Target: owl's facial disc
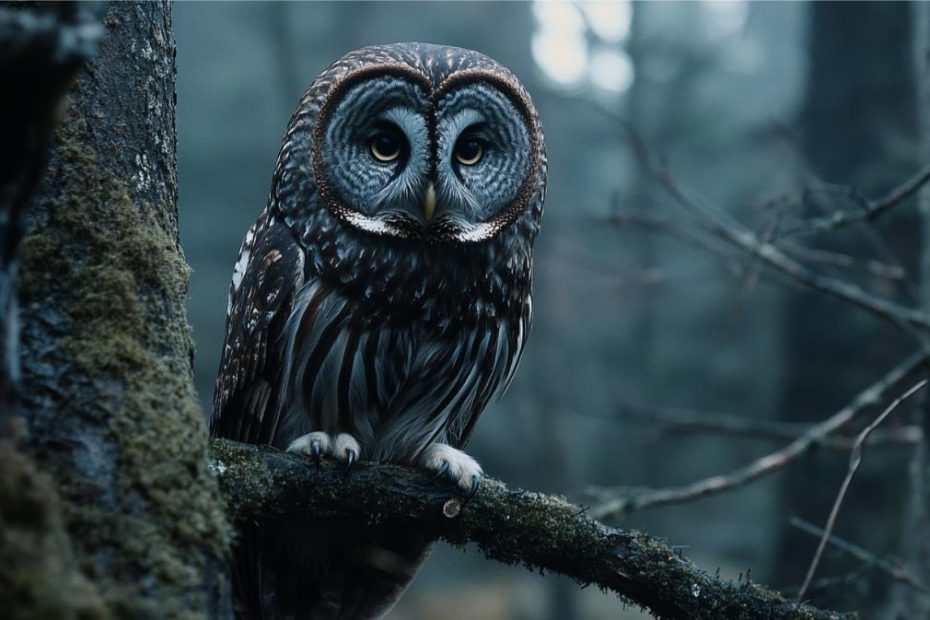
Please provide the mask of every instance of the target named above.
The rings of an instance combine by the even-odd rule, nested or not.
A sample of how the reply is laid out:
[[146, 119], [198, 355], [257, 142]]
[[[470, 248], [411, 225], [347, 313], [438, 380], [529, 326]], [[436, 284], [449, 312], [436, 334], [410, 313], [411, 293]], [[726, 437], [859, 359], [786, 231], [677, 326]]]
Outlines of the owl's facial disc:
[[462, 230], [474, 229], [493, 220], [516, 199], [527, 177], [532, 157], [532, 144], [524, 118], [507, 95], [493, 85], [482, 82], [463, 83], [442, 96], [436, 105], [436, 186], [438, 195], [437, 218], [444, 218]]
[[355, 228], [382, 235], [471, 242], [487, 239], [509, 223], [522, 208], [513, 208], [524, 191], [536, 155], [527, 120], [514, 101], [490, 80], [475, 79], [433, 89], [404, 75], [389, 75], [360, 80], [338, 95], [324, 122], [315, 153], [318, 174], [330, 209]]
[[349, 88], [330, 115], [317, 156], [321, 158], [325, 180], [348, 221], [373, 232], [388, 232], [392, 220], [409, 218], [410, 205], [420, 203], [429, 181], [429, 134], [427, 124], [427, 111], [431, 103], [421, 87], [399, 77], [388, 76], [362, 81]]

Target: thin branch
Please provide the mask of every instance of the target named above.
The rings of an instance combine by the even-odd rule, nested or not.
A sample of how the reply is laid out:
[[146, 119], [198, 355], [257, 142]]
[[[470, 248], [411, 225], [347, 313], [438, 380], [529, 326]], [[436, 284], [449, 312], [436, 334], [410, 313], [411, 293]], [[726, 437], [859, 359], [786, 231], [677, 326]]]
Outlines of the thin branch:
[[[645, 406], [623, 401], [620, 405], [620, 418], [635, 423], [649, 426], [664, 434], [691, 434], [702, 433], [735, 435], [766, 440], [793, 440], [810, 431], [811, 424], [789, 423], [773, 420], [760, 420], [746, 417], [680, 409]], [[923, 435], [921, 428], [915, 424], [876, 432], [871, 437], [870, 446], [898, 446], [902, 444], [912, 445], [918, 443]], [[852, 449], [854, 438], [842, 436], [825, 436], [816, 444], [822, 448], [847, 452]]]
[[850, 456], [849, 468], [835, 499], [822, 536], [808, 570], [803, 584], [797, 598], [802, 600], [814, 575], [828, 541], [831, 535], [843, 501], [854, 476], [860, 465], [863, 458], [865, 443], [874, 430], [903, 402], [927, 385], [929, 380], [925, 379], [920, 381], [904, 393], [895, 399], [858, 435]]
[[837, 432], [885, 400], [888, 393], [896, 388], [926, 363], [930, 354], [921, 350], [911, 356], [872, 385], [857, 395], [851, 403], [829, 418], [817, 424], [783, 448], [729, 473], [714, 476], [680, 487], [651, 490], [630, 494], [627, 489], [593, 489], [588, 491], [601, 498], [601, 503], [589, 511], [593, 518], [601, 519], [614, 518], [646, 508], [684, 502], [734, 489], [786, 467], [816, 447], [824, 438]]
[[299, 457], [261, 447], [215, 439], [211, 441], [214, 470], [227, 503], [228, 514], [234, 521], [269, 520], [304, 520], [310, 523], [333, 519], [373, 527], [398, 528], [410, 527], [458, 545], [473, 542], [491, 559], [564, 574], [584, 585], [595, 584], [647, 609], [660, 618], [717, 619], [721, 618], [812, 619], [837, 620], [856, 617], [805, 606], [795, 612], [794, 603], [769, 590], [746, 581], [738, 584], [704, 572], [664, 543], [644, 534], [612, 528], [593, 520], [582, 509], [558, 497], [508, 489], [503, 483], [487, 478], [475, 498], [465, 506], [455, 492], [428, 483], [424, 472], [400, 466], [359, 463], [348, 477], [339, 466], [327, 463], [318, 468]]
[[739, 260], [741, 255], [687, 226], [662, 217], [652, 215], [632, 214], [616, 210], [609, 220], [620, 228], [628, 226], [636, 226], [650, 232], [665, 234], [696, 248], [719, 256], [727, 261], [727, 266], [734, 272], [739, 272]]
[[[777, 233], [772, 238], [783, 252], [790, 257], [800, 261], [821, 264], [843, 269], [852, 269], [859, 268], [872, 276], [890, 280], [903, 280], [907, 275], [902, 266], [871, 259], [862, 260], [849, 255], [817, 248], [810, 248], [788, 241], [783, 241]], [[720, 256], [733, 265], [738, 264], [739, 254], [727, 247], [712, 243], [710, 239], [684, 224], [654, 215], [640, 215], [628, 213], [615, 209], [610, 221], [621, 228], [632, 225], [650, 232], [662, 233], [695, 247]]]
[[863, 260], [849, 255], [817, 248], [811, 248], [788, 241], [778, 241], [778, 246], [788, 255], [802, 261], [819, 263], [839, 268], [848, 269], [859, 267], [861, 262], [861, 268], [870, 275], [881, 278], [892, 280], [902, 280], [906, 278], [907, 274], [904, 268], [900, 265], [887, 263], [872, 259]]
[[[644, 170], [653, 176], [656, 180], [682, 208], [696, 217], [699, 224], [712, 235], [745, 252], [760, 259], [771, 268], [808, 288], [842, 299], [868, 311], [902, 329], [908, 331], [915, 327], [921, 330], [930, 330], [930, 316], [926, 313], [871, 294], [855, 284], [820, 274], [792, 259], [774, 243], [763, 240], [727, 215], [702, 204], [690, 196], [681, 188], [663, 163], [655, 160], [644, 140], [630, 124], [621, 120], [620, 124], [631, 139], [637, 159]], [[918, 189], [926, 181], [920, 173], [916, 178], [879, 201], [882, 211], [890, 208]]]
[[930, 181], [930, 165], [927, 165], [906, 181], [881, 198], [864, 202], [862, 209], [857, 211], [838, 211], [830, 215], [801, 223], [797, 226], [782, 233], [781, 237], [808, 235], [835, 230], [856, 223], [864, 221], [873, 221], [886, 212], [915, 194]]
[[701, 204], [686, 193], [668, 172], [656, 171], [657, 179], [684, 209], [698, 217], [700, 224], [713, 235], [750, 254], [759, 258], [770, 267], [807, 287], [842, 299], [868, 311], [902, 329], [916, 327], [922, 330], [930, 330], [930, 315], [922, 311], [904, 306], [869, 293], [856, 284], [819, 274], [789, 257], [773, 243], [762, 240], [733, 220]]
[[[830, 545], [860, 560], [868, 566], [873, 566], [898, 581], [906, 584], [918, 591], [930, 595], [930, 588], [918, 580], [908, 568], [894, 561], [880, 557], [858, 545], [845, 540], [835, 535], [830, 535], [827, 539]], [[823, 538], [825, 530], [797, 517], [792, 517], [789, 522], [791, 526], [818, 538]]]

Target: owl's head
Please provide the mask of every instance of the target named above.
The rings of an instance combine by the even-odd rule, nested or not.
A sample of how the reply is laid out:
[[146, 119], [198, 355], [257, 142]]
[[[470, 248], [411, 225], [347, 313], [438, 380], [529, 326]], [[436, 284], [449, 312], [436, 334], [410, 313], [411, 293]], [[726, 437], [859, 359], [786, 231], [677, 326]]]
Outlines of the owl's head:
[[538, 116], [524, 88], [506, 68], [475, 51], [429, 44], [409, 43], [362, 48], [340, 59], [314, 82], [292, 118], [275, 176], [306, 174], [309, 180], [305, 189], [318, 193], [322, 206], [348, 225], [369, 234], [434, 242], [477, 243], [491, 238], [520, 218], [528, 209], [540, 211], [545, 181], [545, 153]]

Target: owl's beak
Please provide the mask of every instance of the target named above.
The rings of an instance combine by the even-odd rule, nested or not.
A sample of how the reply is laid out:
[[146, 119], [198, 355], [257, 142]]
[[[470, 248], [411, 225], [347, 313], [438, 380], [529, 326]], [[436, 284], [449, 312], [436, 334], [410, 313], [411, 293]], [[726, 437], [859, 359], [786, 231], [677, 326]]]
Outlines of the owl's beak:
[[437, 199], [434, 184], [430, 183], [428, 186], [423, 199], [423, 211], [427, 220], [430, 220], [435, 212]]

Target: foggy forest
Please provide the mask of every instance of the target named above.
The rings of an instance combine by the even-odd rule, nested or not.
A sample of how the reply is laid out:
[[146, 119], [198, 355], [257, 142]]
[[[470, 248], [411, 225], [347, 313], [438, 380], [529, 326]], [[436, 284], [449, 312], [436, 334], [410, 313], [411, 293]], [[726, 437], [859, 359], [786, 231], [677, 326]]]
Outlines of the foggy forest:
[[[412, 531], [438, 543], [386, 617], [397, 620], [618, 619], [930, 619], [930, 230], [930, 4], [919, 2], [724, 1], [316, 2], [150, 2], [0, 3], [0, 539], [0, 619], [247, 618], [235, 596], [234, 561], [250, 526]], [[533, 249], [532, 325], [511, 385], [485, 408], [466, 449], [485, 472], [471, 495], [411, 462], [315, 459], [271, 445], [209, 434], [231, 290], [238, 288], [240, 243], [266, 205], [290, 117], [317, 76], [351, 49], [396, 42], [424, 42], [477, 50], [510, 69], [530, 95], [544, 133], [548, 180], [540, 232]]]

